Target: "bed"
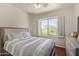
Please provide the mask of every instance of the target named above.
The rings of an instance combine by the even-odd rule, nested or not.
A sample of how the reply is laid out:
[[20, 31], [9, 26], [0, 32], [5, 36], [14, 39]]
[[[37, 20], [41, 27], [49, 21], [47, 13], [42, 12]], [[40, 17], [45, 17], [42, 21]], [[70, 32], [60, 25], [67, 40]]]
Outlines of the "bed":
[[[39, 37], [32, 37], [29, 32], [20, 31], [18, 32], [17, 33], [18, 29], [16, 32], [12, 29], [13, 30], [9, 29], [8, 30], [6, 35], [5, 33], [5, 38], [6, 36], [7, 40], [5, 40], [4, 47], [4, 49], [9, 53], [14, 56], [46, 56], [53, 55], [55, 51], [55, 45], [52, 39], [43, 38]], [[5, 32], [6, 32], [6, 31], [5, 30]], [[12, 32], [13, 32], [13, 33], [12, 34]]]

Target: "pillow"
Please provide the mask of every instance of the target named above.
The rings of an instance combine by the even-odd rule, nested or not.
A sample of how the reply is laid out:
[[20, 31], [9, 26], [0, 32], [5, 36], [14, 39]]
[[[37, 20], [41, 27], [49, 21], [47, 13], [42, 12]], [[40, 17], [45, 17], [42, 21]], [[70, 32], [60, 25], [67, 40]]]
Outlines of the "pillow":
[[4, 38], [4, 42], [8, 40], [13, 40], [12, 37], [12, 35], [10, 34], [5, 34]]
[[12, 40], [13, 39], [17, 38], [22, 39], [30, 37], [32, 37], [29, 32], [20, 32], [18, 33], [12, 33], [11, 38], [12, 36]]
[[28, 37], [32, 37], [29, 32], [24, 32], [23, 35], [24, 38]]
[[12, 35], [8, 34], [6, 35], [6, 39], [11, 40], [12, 40], [11, 36]]
[[18, 39], [23, 39], [27, 38], [32, 37], [29, 32], [18, 32], [20, 33], [16, 33], [6, 34], [6, 36], [5, 40], [9, 40]]
[[20, 39], [24, 38], [22, 33], [13, 33], [12, 36], [13, 39], [19, 38]]

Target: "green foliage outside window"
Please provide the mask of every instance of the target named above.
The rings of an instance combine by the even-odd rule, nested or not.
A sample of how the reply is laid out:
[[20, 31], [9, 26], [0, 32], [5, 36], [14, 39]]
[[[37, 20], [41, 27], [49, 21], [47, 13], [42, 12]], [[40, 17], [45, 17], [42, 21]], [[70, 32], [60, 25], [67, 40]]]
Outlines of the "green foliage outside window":
[[47, 25], [43, 27], [42, 30], [42, 34], [45, 35], [57, 35], [58, 34], [57, 27], [56, 27], [52, 25], [48, 25], [47, 27]]

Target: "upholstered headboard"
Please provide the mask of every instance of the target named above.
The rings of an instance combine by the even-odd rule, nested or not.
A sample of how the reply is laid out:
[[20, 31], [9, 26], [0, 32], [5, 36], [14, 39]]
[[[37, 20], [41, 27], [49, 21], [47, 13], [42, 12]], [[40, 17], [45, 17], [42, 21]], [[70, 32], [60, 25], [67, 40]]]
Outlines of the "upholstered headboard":
[[5, 43], [5, 35], [8, 34], [12, 33], [25, 32], [29, 32], [29, 28], [23, 28], [11, 27], [0, 27], [1, 30], [2, 28], [2, 31], [0, 31], [1, 32], [3, 33], [0, 33], [1, 35], [1, 40], [3, 43], [1, 43], [3, 47], [4, 41]]
[[24, 32], [29, 32], [29, 28], [22, 28], [10, 27], [6, 27], [4, 30], [4, 35], [12, 33]]
[[22, 28], [10, 27], [6, 27], [5, 29], [4, 27], [5, 33], [5, 34], [9, 33], [13, 33], [24, 32], [29, 32], [29, 28]]

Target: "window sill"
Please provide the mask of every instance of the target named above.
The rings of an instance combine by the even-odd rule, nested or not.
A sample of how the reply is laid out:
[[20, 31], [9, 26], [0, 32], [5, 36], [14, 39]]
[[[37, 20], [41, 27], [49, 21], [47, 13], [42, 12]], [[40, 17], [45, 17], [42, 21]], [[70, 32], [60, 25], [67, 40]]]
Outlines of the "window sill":
[[64, 36], [48, 36], [38, 35], [38, 37], [42, 37], [51, 38], [60, 38], [64, 39]]

